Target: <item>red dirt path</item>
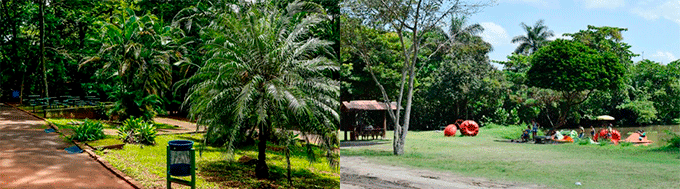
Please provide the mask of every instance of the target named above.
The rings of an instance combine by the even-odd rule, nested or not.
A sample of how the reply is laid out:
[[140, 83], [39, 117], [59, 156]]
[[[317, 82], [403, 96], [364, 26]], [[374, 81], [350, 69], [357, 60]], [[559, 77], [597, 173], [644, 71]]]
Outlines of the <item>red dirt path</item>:
[[87, 153], [69, 154], [63, 149], [73, 145], [66, 142], [55, 133], [44, 133], [45, 122], [13, 108], [0, 104], [0, 188], [117, 188], [134, 188], [123, 180], [117, 177], [93, 159]]

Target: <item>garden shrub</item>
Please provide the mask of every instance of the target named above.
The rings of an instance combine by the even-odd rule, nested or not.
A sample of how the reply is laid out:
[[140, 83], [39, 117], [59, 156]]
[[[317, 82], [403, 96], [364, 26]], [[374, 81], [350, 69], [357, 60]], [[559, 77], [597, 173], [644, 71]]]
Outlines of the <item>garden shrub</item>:
[[74, 134], [70, 136], [71, 141], [72, 140], [81, 141], [92, 141], [104, 138], [106, 136], [103, 132], [103, 124], [99, 122], [86, 119], [83, 123], [79, 126], [74, 127], [73, 130]]
[[123, 125], [118, 128], [118, 137], [123, 141], [127, 143], [155, 144], [155, 139], [157, 132], [156, 128], [153, 123], [145, 121], [142, 117], [138, 118], [131, 117], [123, 122]]
[[663, 131], [668, 134], [671, 138], [667, 140], [668, 146], [668, 147], [675, 148], [680, 148], [680, 135], [679, 135], [668, 130]]

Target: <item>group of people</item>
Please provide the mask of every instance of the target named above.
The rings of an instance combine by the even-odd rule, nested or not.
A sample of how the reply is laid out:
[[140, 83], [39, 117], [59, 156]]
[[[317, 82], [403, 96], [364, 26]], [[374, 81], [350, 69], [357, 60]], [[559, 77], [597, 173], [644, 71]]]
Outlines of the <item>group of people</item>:
[[[534, 119], [532, 119], [531, 124], [527, 126], [527, 129], [523, 130], [521, 137], [521, 142], [526, 142], [530, 140], [535, 139], [539, 128], [540, 128], [540, 124]], [[546, 133], [546, 139], [557, 140], [561, 140], [565, 139], [565, 135], [558, 131], [553, 129]], [[607, 127], [607, 134], [602, 138], [607, 139], [611, 139], [613, 130], [612, 127], [613, 126], [610, 122], [609, 124], [603, 124], [602, 127]], [[576, 137], [580, 138], [584, 138], [586, 134], [586, 131], [584, 127], [580, 126], [576, 133]], [[590, 126], [590, 138], [596, 138], [595, 136], [598, 134], [594, 126]], [[640, 141], [645, 135], [644, 130], [639, 130], [636, 132], [640, 134]]]
[[531, 134], [531, 139], [535, 139], [536, 137], [536, 135], [540, 126], [535, 120], [536, 119], [533, 119], [530, 125], [528, 125], [526, 130], [524, 130], [522, 135], [521, 138], [523, 142], [527, 142], [530, 138], [530, 132]]

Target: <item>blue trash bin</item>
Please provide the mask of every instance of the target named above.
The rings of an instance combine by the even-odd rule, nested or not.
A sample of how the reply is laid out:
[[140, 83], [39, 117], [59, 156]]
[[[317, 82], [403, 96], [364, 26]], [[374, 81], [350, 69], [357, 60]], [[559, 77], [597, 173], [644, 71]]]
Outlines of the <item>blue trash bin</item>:
[[191, 150], [193, 146], [193, 141], [185, 140], [173, 140], [168, 142], [168, 158], [169, 170], [169, 174], [173, 176], [191, 176], [192, 158], [191, 154], [194, 150]]

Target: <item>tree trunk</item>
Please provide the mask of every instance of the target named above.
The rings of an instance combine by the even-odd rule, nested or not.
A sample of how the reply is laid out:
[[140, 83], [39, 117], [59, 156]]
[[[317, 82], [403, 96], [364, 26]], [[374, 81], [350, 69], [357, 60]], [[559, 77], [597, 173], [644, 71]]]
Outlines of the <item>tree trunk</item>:
[[260, 124], [259, 140], [258, 145], [258, 160], [256, 166], [256, 177], [261, 179], [265, 179], [269, 178], [269, 168], [266, 163], [266, 151], [267, 143], [266, 145], [269, 135], [267, 128], [268, 129], [264, 124]]
[[[413, 35], [412, 39], [413, 43], [413, 51], [411, 55], [413, 57], [404, 57], [407, 58], [412, 58], [408, 69], [409, 73], [408, 94], [407, 92], [406, 106], [404, 116], [404, 123], [400, 131], [399, 135], [399, 139], [394, 147], [394, 155], [403, 155], [404, 153], [405, 139], [407, 135], [410, 124], [410, 115], [412, 107], [412, 103], [414, 87], [415, 74], [416, 64], [418, 56], [419, 45], [419, 41], [418, 34], [419, 36], [418, 27], [418, 22], [415, 22], [412, 31], [413, 31]], [[421, 1], [418, 1], [416, 12], [414, 20], [418, 20], [420, 11]]]
[[49, 97], [48, 86], [46, 70], [45, 59], [45, 51], [44, 47], [45, 39], [45, 35], [44, 16], [44, 12], [45, 0], [41, 0], [40, 9], [40, 13], [41, 17], [40, 22], [40, 37], [41, 35], [40, 41], [41, 61], [42, 67], [44, 86], [44, 97]]
[[287, 169], [287, 175], [289, 183], [291, 188], [293, 187], [291, 170], [290, 155], [290, 148], [289, 150], [287, 146], [286, 153]]

